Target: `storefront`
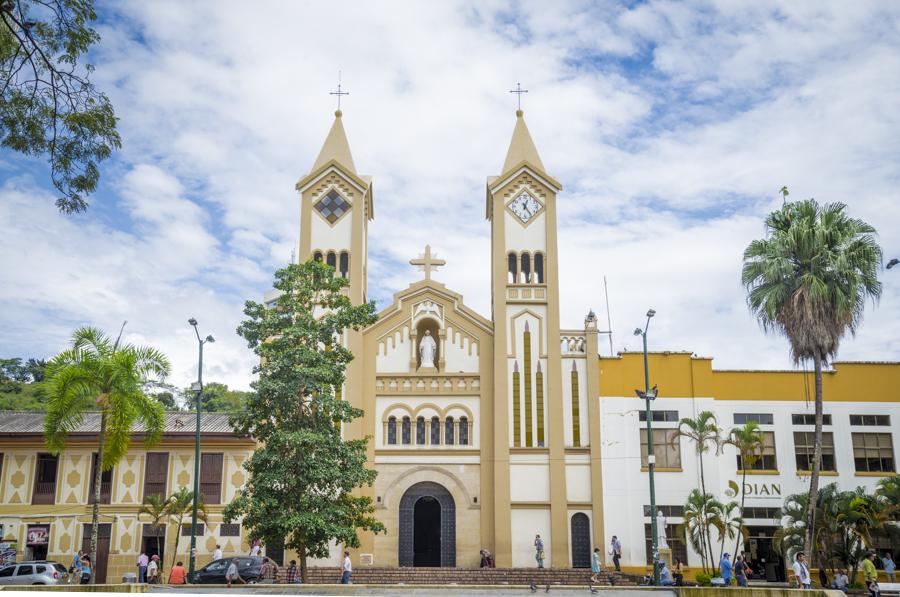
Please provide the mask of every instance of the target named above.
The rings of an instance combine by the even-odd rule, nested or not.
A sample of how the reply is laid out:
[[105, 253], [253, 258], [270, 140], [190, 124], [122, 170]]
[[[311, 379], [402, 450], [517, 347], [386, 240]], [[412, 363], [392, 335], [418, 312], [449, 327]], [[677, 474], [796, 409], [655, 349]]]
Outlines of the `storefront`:
[[50, 530], [50, 524], [31, 524], [27, 526], [26, 535], [26, 543], [25, 560], [46, 560], [48, 553]]

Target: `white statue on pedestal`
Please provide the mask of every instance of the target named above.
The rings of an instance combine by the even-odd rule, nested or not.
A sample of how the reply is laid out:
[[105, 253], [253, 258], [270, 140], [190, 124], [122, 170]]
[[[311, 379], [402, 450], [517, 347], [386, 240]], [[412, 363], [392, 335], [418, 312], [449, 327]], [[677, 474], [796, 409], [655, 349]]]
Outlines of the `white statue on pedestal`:
[[420, 367], [426, 367], [435, 368], [434, 360], [436, 352], [436, 343], [430, 334], [430, 330], [426, 330], [425, 333], [420, 342], [419, 348], [420, 362]]
[[661, 510], [659, 510], [656, 517], [657, 535], [657, 539], [658, 549], [669, 549], [666, 537], [666, 518]]

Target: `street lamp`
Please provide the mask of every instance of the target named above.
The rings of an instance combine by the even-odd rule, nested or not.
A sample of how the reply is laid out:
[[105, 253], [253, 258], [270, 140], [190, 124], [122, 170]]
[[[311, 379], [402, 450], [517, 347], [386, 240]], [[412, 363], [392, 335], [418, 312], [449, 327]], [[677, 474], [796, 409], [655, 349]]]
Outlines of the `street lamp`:
[[894, 258], [887, 263], [886, 267], [887, 269], [891, 269], [899, 263], [900, 263], [900, 259]]
[[200, 439], [201, 417], [201, 406], [203, 389], [202, 378], [203, 348], [205, 343], [215, 343], [213, 335], [207, 335], [205, 339], [201, 339], [197, 327], [198, 323], [196, 319], [192, 317], [187, 321], [194, 329], [198, 340], [199, 348], [198, 371], [198, 381], [191, 384], [191, 390], [195, 392], [196, 396], [195, 448], [194, 486], [193, 494], [190, 552], [189, 559], [189, 574], [193, 574], [195, 569], [196, 549], [196, 537], [198, 513], [199, 487], [200, 463]]
[[649, 483], [650, 501], [651, 535], [653, 570], [653, 584], [659, 586], [659, 559], [656, 508], [654, 476], [655, 462], [655, 457], [653, 448], [652, 421], [650, 402], [656, 399], [659, 390], [655, 384], [651, 390], [649, 383], [649, 375], [647, 337], [647, 332], [651, 318], [657, 313], [651, 308], [647, 313], [647, 320], [644, 329], [636, 328], [634, 332], [634, 336], [641, 336], [643, 341], [644, 378], [645, 383], [644, 390], [635, 390], [638, 397], [645, 401], [646, 407], [647, 443], [647, 456]]

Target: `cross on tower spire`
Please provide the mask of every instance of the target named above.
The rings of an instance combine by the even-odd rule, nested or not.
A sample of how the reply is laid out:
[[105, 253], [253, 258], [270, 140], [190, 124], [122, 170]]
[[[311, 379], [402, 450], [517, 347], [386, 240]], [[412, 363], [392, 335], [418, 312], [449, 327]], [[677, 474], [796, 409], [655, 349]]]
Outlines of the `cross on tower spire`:
[[337, 90], [328, 94], [337, 96], [337, 111], [340, 112], [341, 110], [341, 97], [349, 95], [351, 93], [342, 91], [341, 76], [341, 71], [339, 71]]
[[420, 255], [419, 259], [413, 259], [408, 262], [412, 265], [416, 266], [420, 266], [425, 273], [425, 279], [430, 280], [431, 270], [446, 264], [445, 260], [436, 259], [436, 255], [432, 255], [430, 245], [426, 245], [424, 254]]
[[521, 98], [523, 93], [528, 93], [528, 89], [522, 89], [520, 83], [517, 81], [515, 90], [511, 90], [508, 92], [517, 94], [517, 99], [518, 111], [521, 111]]

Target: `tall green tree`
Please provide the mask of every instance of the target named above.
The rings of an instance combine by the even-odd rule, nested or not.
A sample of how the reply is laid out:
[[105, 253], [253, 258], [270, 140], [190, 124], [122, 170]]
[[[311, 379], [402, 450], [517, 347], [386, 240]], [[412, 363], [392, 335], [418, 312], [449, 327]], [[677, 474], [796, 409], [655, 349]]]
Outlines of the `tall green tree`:
[[48, 449], [57, 454], [65, 449], [68, 435], [82, 423], [88, 413], [100, 412], [100, 425], [97, 450], [99, 464], [95, 472], [92, 514], [91, 559], [95, 561], [98, 532], [102, 472], [110, 469], [127, 453], [135, 427], [139, 424], [148, 447], [158, 442], [164, 429], [164, 411], [159, 402], [144, 393], [144, 387], [150, 377], [162, 378], [170, 371], [167, 358], [154, 348], [121, 343], [121, 332], [114, 342], [97, 328], [84, 327], [74, 330], [71, 347], [50, 360], [47, 373], [48, 401], [45, 422], [45, 436]]
[[696, 553], [700, 554], [702, 567], [705, 573], [714, 573], [716, 566], [710, 541], [710, 528], [719, 526], [718, 513], [722, 507], [721, 503], [710, 495], [694, 488], [689, 495], [684, 506], [683, 514], [684, 520], [682, 527], [685, 529], [687, 538]]
[[[821, 465], [821, 445], [823, 410], [822, 367], [837, 354], [840, 340], [848, 331], [853, 335], [860, 324], [867, 299], [878, 300], [883, 289], [876, 275], [882, 261], [882, 251], [875, 240], [876, 230], [864, 221], [849, 216], [843, 203], [819, 205], [813, 198], [785, 204], [765, 218], [766, 238], [752, 241], [743, 254], [742, 282], [748, 291], [748, 304], [764, 331], [777, 333], [787, 337], [794, 363], [811, 360], [814, 366], [815, 384], [815, 423], [813, 464], [810, 479], [810, 504], [816, 504]], [[811, 556], [816, 509], [809, 508], [805, 544]]]
[[[218, 382], [204, 383], [203, 392], [202, 411], [207, 412], [237, 413], [245, 409], [247, 401], [253, 393], [251, 392], [229, 389], [228, 385]], [[196, 407], [196, 393], [186, 388], [181, 395], [187, 397], [192, 409]]]
[[160, 495], [151, 494], [144, 497], [143, 503], [138, 510], [138, 518], [145, 516], [149, 519], [149, 523], [154, 530], [156, 537], [157, 554], [162, 554], [159, 531], [165, 529], [170, 510], [170, 502]]
[[[702, 411], [694, 418], [685, 417], [679, 421], [676, 433], [671, 441], [676, 442], [682, 437], [688, 438], [693, 442], [698, 455], [702, 495], [708, 496], [705, 485], [705, 476], [703, 455], [712, 448], [718, 451], [721, 431], [717, 424], [716, 415], [710, 411]], [[714, 564], [713, 549], [709, 524], [702, 528], [705, 535], [704, 544], [708, 550], [710, 562]]]
[[326, 264], [311, 260], [302, 264], [293, 264], [276, 272], [274, 287], [281, 292], [272, 308], [249, 300], [244, 307], [246, 318], [237, 331], [260, 358], [259, 377], [244, 411], [231, 417], [238, 431], [255, 437], [262, 444], [243, 465], [250, 475], [245, 486], [225, 510], [227, 521], [243, 516], [243, 523], [254, 535], [274, 544], [283, 539], [285, 546], [298, 552], [303, 580], [307, 580], [307, 557], [327, 557], [329, 545], [339, 542], [348, 547], [359, 547], [358, 529], [380, 532], [385, 527], [376, 519], [371, 498], [359, 494], [358, 488], [372, 485], [377, 473], [365, 467], [367, 438], [342, 439], [341, 427], [362, 415], [362, 411], [335, 397], [335, 389], [343, 386], [346, 366], [354, 356], [339, 341], [347, 330], [358, 330], [376, 321], [374, 304], [353, 305], [343, 290], [349, 283]]
[[[720, 553], [718, 557], [720, 562], [724, 553], [726, 540], [736, 538], [739, 542], [743, 534], [743, 520], [741, 507], [737, 501], [732, 501], [725, 503], [716, 501], [713, 507], [714, 511], [714, 525], [719, 534], [720, 542]], [[741, 553], [736, 547], [735, 554]]]
[[722, 441], [723, 445], [731, 445], [736, 448], [741, 457], [742, 478], [740, 491], [741, 497], [740, 505], [741, 517], [734, 552], [736, 554], [740, 553], [740, 542], [743, 536], [743, 511], [745, 504], [745, 491], [747, 470], [751, 470], [761, 454], [763, 443], [763, 433], [757, 421], [748, 421], [741, 427], [732, 428], [726, 438]]
[[109, 99], [96, 89], [90, 78], [94, 66], [80, 61], [100, 37], [90, 25], [96, 18], [92, 0], [1, 0], [0, 5], [0, 145], [28, 155], [46, 155], [49, 161], [52, 182], [61, 195], [56, 203], [60, 210], [67, 213], [84, 211], [87, 207], [86, 196], [95, 190], [99, 179], [99, 163], [122, 145], [116, 127], [117, 119]]
[[[180, 541], [182, 528], [185, 524], [185, 518], [191, 519], [193, 511], [194, 492], [184, 487], [180, 487], [169, 499], [165, 509], [170, 523], [175, 526], [175, 544], [172, 556], [172, 564], [170, 570], [176, 564], [178, 548]], [[207, 523], [207, 514], [206, 507], [201, 493], [198, 500], [198, 519], [205, 524]]]

